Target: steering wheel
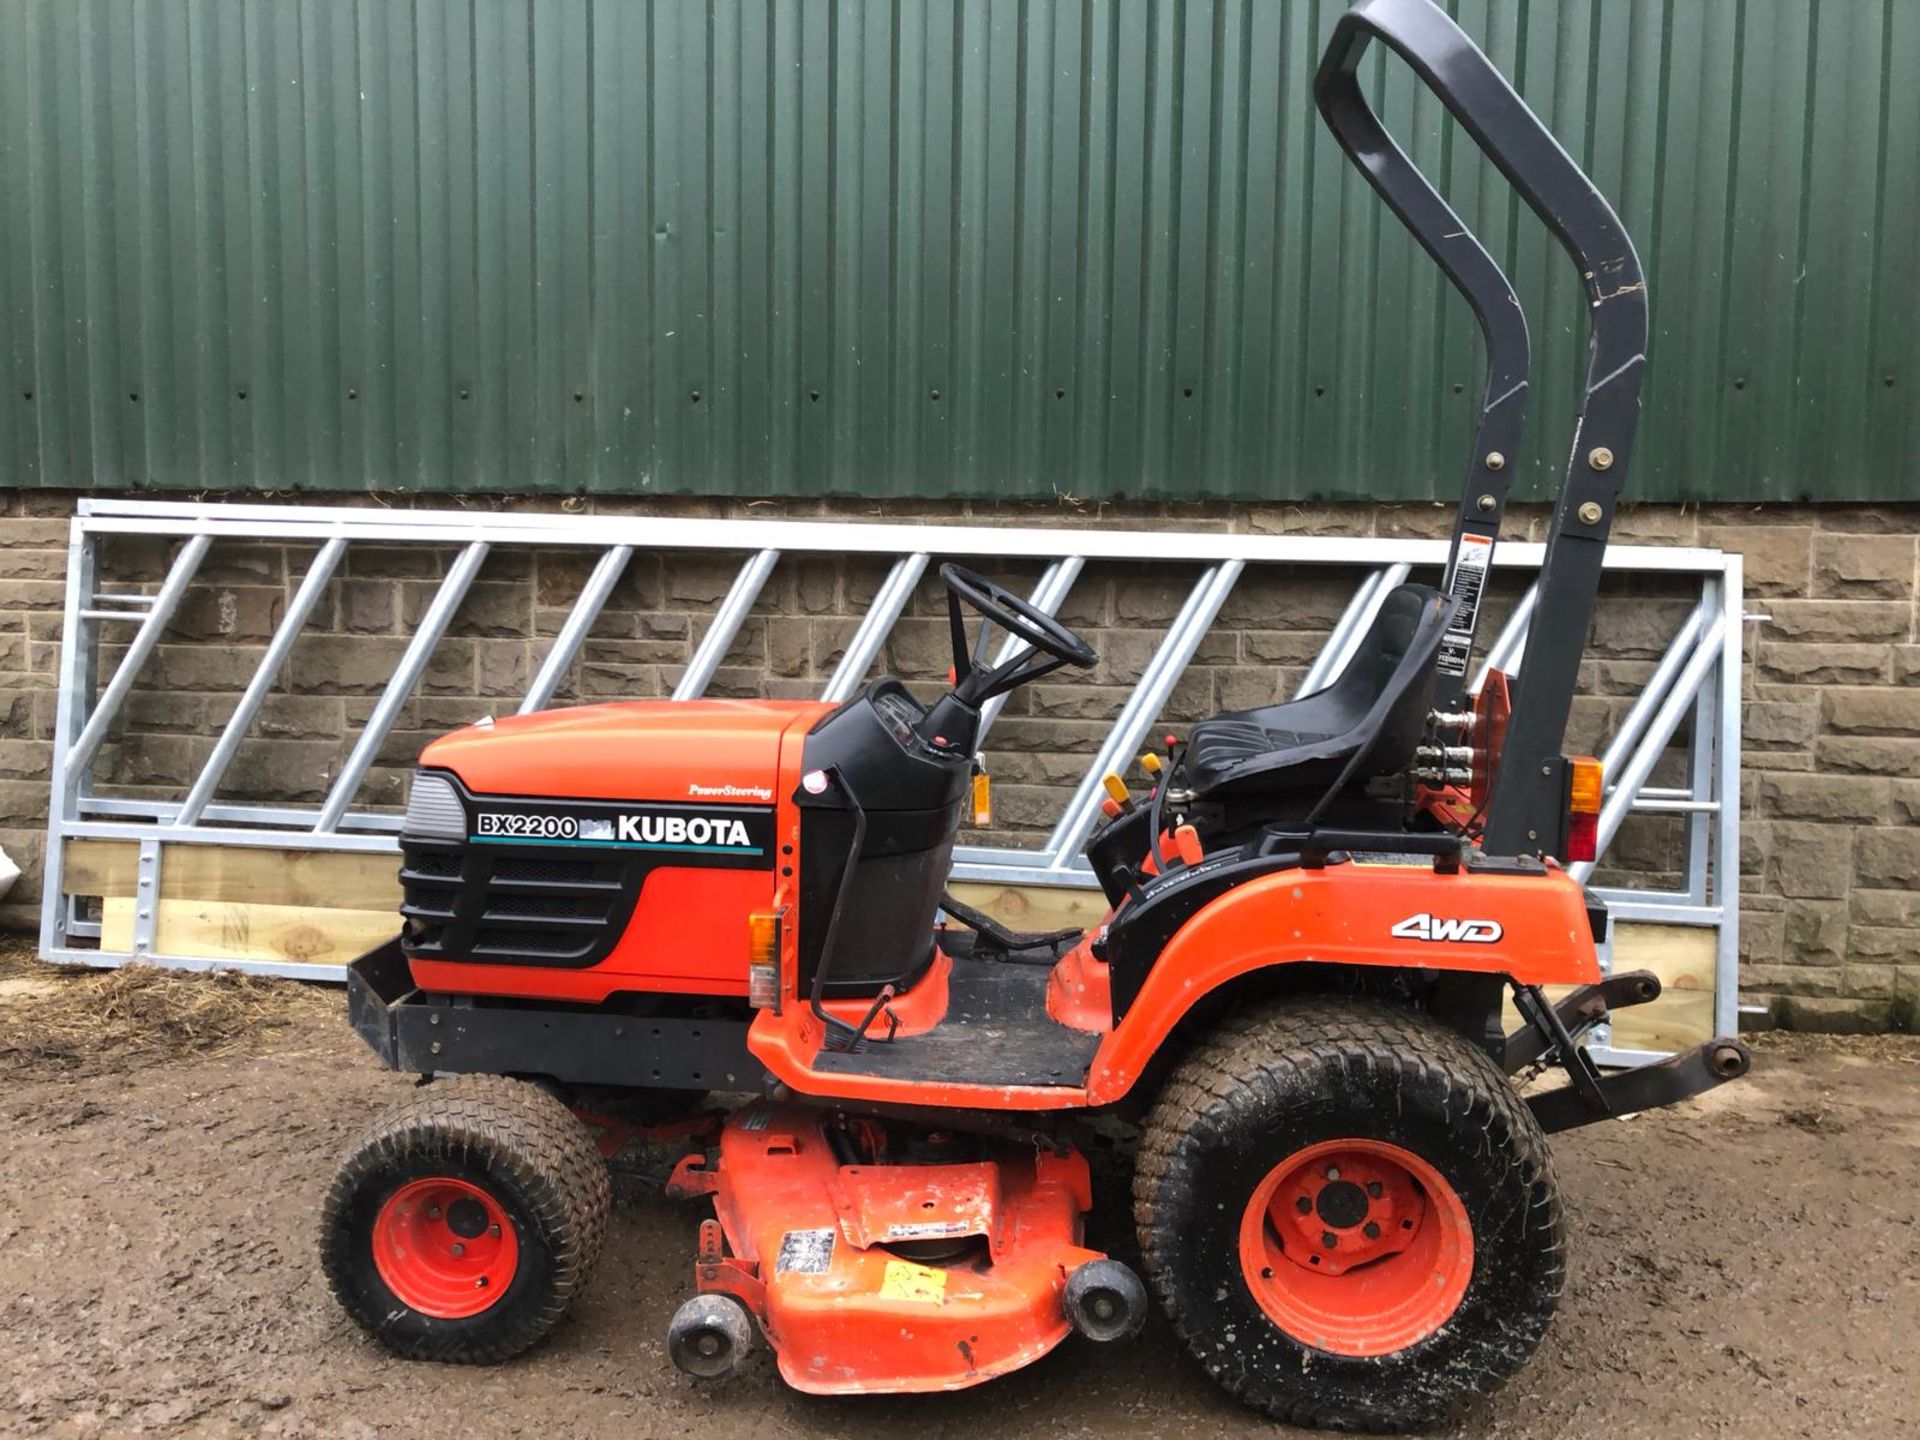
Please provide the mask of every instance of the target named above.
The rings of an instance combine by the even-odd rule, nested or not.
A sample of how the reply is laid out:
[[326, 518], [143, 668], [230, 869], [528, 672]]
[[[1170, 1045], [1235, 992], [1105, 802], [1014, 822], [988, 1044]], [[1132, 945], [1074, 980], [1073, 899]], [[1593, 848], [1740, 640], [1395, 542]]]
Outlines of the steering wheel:
[[[1055, 618], [1015, 593], [977, 573], [947, 562], [939, 571], [952, 596], [963, 601], [983, 617], [1030, 646], [1064, 664], [1087, 668], [1097, 663], [1097, 654], [1088, 644]], [[956, 662], [961, 674], [967, 669], [956, 611]]]

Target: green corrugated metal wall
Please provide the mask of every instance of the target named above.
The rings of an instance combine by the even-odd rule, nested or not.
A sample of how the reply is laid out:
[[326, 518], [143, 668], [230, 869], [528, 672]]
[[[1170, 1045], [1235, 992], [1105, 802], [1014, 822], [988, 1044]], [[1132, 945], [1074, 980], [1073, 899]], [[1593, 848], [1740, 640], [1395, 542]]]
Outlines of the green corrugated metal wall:
[[[1313, 112], [1307, 81], [1339, 5], [1295, 0], [872, 0], [358, 0], [9, 0], [0, 11], [0, 338], [9, 390], [0, 406], [0, 484], [433, 490], [1392, 498], [1447, 494], [1457, 485], [1478, 384], [1478, 344], [1464, 309], [1341, 161]], [[1656, 338], [1633, 492], [1643, 498], [1920, 498], [1920, 2], [1901, 0], [1458, 0], [1455, 11], [1622, 209], [1649, 269]], [[1564, 449], [1583, 338], [1577, 288], [1557, 254], [1403, 73], [1381, 71], [1381, 106], [1513, 271], [1535, 323], [1538, 398], [1526, 471], [1532, 494]]]

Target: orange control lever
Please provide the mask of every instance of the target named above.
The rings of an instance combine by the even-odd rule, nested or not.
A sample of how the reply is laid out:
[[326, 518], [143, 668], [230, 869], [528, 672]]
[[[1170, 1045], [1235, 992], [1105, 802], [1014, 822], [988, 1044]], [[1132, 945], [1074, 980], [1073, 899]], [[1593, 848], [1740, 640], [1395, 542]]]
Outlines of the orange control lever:
[[1197, 833], [1191, 824], [1182, 824], [1173, 831], [1173, 838], [1175, 847], [1183, 862], [1190, 866], [1198, 865], [1204, 858], [1204, 849]]

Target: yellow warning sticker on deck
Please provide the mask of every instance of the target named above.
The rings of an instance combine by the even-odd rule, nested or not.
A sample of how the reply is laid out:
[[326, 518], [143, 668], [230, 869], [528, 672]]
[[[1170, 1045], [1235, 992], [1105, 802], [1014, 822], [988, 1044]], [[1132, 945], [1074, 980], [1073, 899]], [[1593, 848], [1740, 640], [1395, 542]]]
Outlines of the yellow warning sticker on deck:
[[880, 1293], [882, 1298], [938, 1304], [943, 1302], [949, 1272], [895, 1259], [886, 1263]]

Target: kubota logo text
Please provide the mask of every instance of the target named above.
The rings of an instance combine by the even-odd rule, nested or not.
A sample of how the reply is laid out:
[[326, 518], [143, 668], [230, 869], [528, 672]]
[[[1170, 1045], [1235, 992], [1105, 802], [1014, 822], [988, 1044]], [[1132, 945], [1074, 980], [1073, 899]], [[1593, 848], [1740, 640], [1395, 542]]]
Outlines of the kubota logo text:
[[1487, 919], [1443, 918], [1423, 912], [1404, 919], [1393, 926], [1390, 933], [1396, 938], [1422, 941], [1491, 944], [1501, 940], [1505, 932], [1499, 922]]
[[643, 813], [601, 817], [530, 813], [481, 811], [477, 817], [476, 839], [516, 838], [540, 841], [571, 841], [671, 849], [712, 850], [734, 849], [757, 854], [753, 836], [744, 822], [734, 816]]

